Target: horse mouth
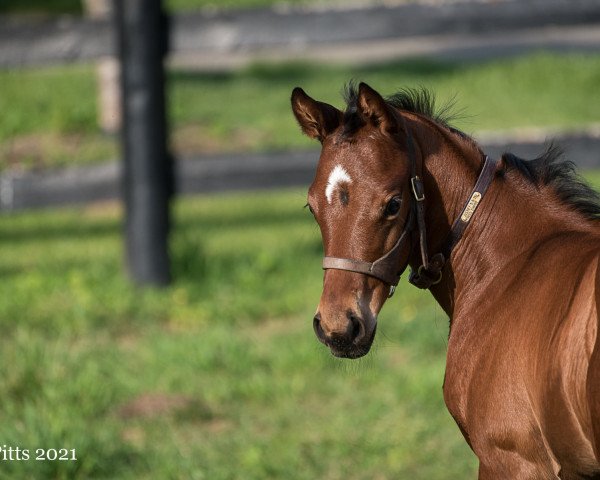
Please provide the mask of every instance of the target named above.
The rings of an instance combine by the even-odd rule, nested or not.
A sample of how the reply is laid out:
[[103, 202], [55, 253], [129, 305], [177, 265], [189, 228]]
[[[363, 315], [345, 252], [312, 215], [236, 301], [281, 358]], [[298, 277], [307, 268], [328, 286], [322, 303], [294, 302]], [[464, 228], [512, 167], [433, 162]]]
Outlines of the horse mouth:
[[356, 359], [364, 356], [369, 353], [376, 333], [377, 326], [375, 325], [371, 334], [368, 338], [364, 340], [359, 344], [353, 344], [349, 346], [344, 348], [340, 348], [334, 345], [328, 345], [333, 356], [340, 358], [352, 359]]
[[356, 359], [361, 357], [365, 355], [369, 352], [370, 348], [369, 347], [365, 348], [354, 348], [350, 350], [341, 351], [334, 348], [330, 346], [330, 350], [333, 356], [340, 358], [352, 359]]

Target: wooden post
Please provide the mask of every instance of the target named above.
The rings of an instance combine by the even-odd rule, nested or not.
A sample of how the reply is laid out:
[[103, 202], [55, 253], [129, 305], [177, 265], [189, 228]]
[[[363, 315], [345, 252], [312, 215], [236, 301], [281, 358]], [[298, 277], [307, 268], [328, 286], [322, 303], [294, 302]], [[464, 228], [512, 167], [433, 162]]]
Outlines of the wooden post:
[[[98, 87], [97, 107], [98, 113], [98, 123], [103, 132], [110, 134], [118, 133], [121, 127], [121, 100], [119, 63], [118, 59], [112, 56], [106, 56], [99, 59], [96, 63], [96, 75]], [[83, 3], [85, 13], [90, 18], [99, 20], [112, 18], [113, 12], [113, 0], [84, 0]]]
[[167, 149], [167, 128], [165, 110], [165, 87], [163, 61], [167, 48], [167, 22], [159, 0], [114, 0], [114, 8], [117, 25], [120, 62], [123, 119], [122, 126], [122, 147], [124, 163], [125, 230], [127, 270], [134, 282], [140, 285], [167, 285], [170, 281], [170, 268], [168, 250], [168, 239], [170, 215], [169, 203], [173, 188], [172, 160]]

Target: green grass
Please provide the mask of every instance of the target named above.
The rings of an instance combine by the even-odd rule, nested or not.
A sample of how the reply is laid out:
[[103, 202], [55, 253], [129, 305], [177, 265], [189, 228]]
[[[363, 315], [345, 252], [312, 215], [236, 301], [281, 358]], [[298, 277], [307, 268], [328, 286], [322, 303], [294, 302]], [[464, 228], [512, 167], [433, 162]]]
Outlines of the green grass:
[[595, 189], [600, 189], [600, 171], [595, 170], [597, 171], [590, 171], [586, 172], [585, 178], [593, 185], [597, 188]]
[[[423, 85], [432, 89], [442, 103], [456, 96], [457, 107], [465, 111], [466, 117], [456, 121], [456, 126], [470, 133], [492, 129], [505, 129], [529, 126], [574, 127], [600, 121], [600, 98], [596, 93], [600, 78], [600, 55], [579, 55], [537, 54], [524, 57], [481, 63], [448, 63], [420, 60], [405, 61], [365, 68], [295, 64], [253, 66], [238, 72], [215, 74], [174, 71], [169, 75], [170, 118], [174, 128], [173, 143], [178, 153], [200, 153], [230, 151], [253, 151], [315, 146], [301, 134], [290, 111], [289, 98], [292, 88], [300, 84], [312, 96], [341, 107], [340, 88], [351, 78], [366, 81], [386, 95], [402, 87]], [[17, 166], [25, 168], [87, 163], [116, 157], [115, 144], [98, 133], [96, 125], [96, 86], [92, 67], [78, 66], [0, 72], [0, 112], [0, 167]]]
[[[175, 283], [165, 290], [140, 290], [130, 286], [122, 274], [121, 213], [114, 205], [4, 215], [0, 224], [0, 365], [0, 440], [6, 447], [77, 449], [77, 462], [1, 461], [0, 479], [154, 479], [158, 478], [205, 479], [422, 479], [475, 478], [476, 462], [443, 404], [442, 387], [448, 321], [430, 295], [403, 283], [381, 313], [374, 351], [364, 359], [352, 362], [333, 359], [313, 335], [311, 318], [321, 292], [320, 233], [304, 206], [305, 191], [294, 190], [281, 192], [245, 193], [180, 200], [175, 204], [175, 225], [171, 245]], [[600, 188], [600, 171], [588, 176]]]
[[[600, 56], [536, 54], [532, 56], [482, 63], [457, 64], [422, 60], [404, 61], [386, 65], [356, 68], [307, 65], [256, 66], [239, 73], [208, 76], [177, 73], [172, 77], [172, 116], [175, 126], [187, 122], [199, 123], [209, 129], [212, 136], [225, 142], [245, 131], [245, 136], [254, 137], [248, 144], [248, 148], [283, 148], [290, 145], [303, 146], [312, 145], [310, 141], [298, 135], [298, 129], [290, 113], [289, 98], [293, 86], [302, 86], [311, 96], [343, 108], [340, 93], [342, 85], [352, 78], [365, 81], [384, 94], [390, 94], [405, 86], [425, 86], [435, 92], [441, 104], [455, 97], [458, 109], [465, 111], [465, 118], [455, 121], [456, 126], [468, 132], [480, 130], [505, 129], [526, 126], [548, 126], [571, 127], [600, 121], [600, 98], [594, 93], [600, 78]], [[210, 102], [202, 101], [209, 96]]]

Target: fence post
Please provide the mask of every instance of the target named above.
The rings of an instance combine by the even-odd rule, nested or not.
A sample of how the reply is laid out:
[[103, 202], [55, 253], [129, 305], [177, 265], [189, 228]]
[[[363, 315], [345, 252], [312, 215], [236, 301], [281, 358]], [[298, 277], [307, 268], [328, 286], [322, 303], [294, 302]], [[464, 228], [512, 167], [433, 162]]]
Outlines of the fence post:
[[133, 281], [140, 285], [167, 285], [170, 281], [170, 266], [168, 250], [168, 238], [170, 219], [170, 200], [173, 190], [173, 171], [172, 160], [167, 148], [167, 125], [165, 111], [165, 79], [163, 61], [167, 48], [167, 22], [160, 0], [114, 0], [115, 19], [117, 24], [119, 55], [121, 67], [122, 107], [122, 151], [124, 162], [123, 179], [125, 211], [125, 250], [127, 270]]
[[[98, 119], [98, 123], [103, 132], [110, 134], [114, 134], [120, 131], [121, 125], [121, 97], [119, 77], [120, 76], [118, 60], [112, 51], [113, 55], [103, 56], [96, 61], [96, 74], [98, 94], [97, 99]], [[97, 20], [106, 20], [111, 18], [113, 14], [113, 0], [83, 0], [84, 13], [90, 18]]]

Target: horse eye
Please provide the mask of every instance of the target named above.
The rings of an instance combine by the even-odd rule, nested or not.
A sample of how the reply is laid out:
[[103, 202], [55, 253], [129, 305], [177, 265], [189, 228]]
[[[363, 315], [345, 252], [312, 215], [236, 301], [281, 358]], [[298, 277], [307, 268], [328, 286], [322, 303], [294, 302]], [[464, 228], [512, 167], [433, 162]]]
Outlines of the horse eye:
[[387, 217], [394, 216], [399, 212], [401, 204], [401, 199], [397, 197], [393, 197], [388, 203], [386, 206], [384, 214]]

